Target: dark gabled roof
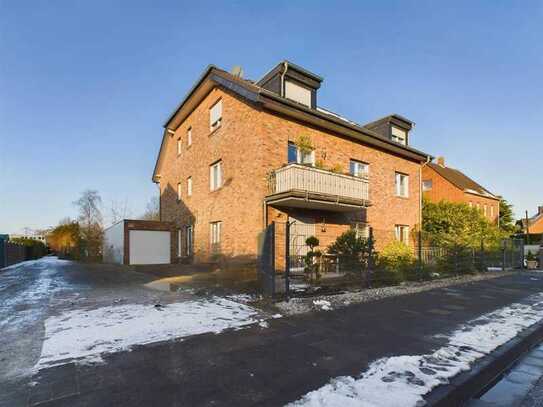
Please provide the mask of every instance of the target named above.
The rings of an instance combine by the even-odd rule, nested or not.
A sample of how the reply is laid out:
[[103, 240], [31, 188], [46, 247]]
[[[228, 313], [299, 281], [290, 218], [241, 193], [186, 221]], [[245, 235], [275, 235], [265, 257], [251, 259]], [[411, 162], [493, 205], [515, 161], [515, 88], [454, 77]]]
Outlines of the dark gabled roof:
[[429, 163], [428, 166], [431, 168], [444, 178], [460, 189], [467, 193], [479, 195], [489, 198], [499, 200], [500, 198], [493, 194], [476, 182], [467, 176], [459, 170], [433, 163]]
[[[153, 181], [157, 182], [158, 169], [161, 162], [162, 153], [169, 130], [175, 130], [192, 109], [190, 100], [194, 97], [200, 97], [215, 86], [221, 86], [237, 94], [250, 102], [259, 104], [269, 110], [286, 115], [311, 124], [317, 126], [331, 130], [349, 138], [364, 142], [364, 143], [413, 160], [424, 161], [432, 157], [426, 153], [409, 146], [399, 144], [367, 128], [327, 110], [318, 108], [312, 109], [298, 103], [289, 100], [275, 93], [256, 85], [254, 82], [237, 77], [213, 65], [209, 65], [164, 124], [164, 131], [153, 174]], [[296, 65], [296, 69], [302, 69]]]
[[371, 129], [380, 125], [385, 122], [394, 122], [397, 124], [402, 124], [399, 126], [408, 128], [409, 130], [413, 127], [415, 123], [408, 119], [403, 116], [396, 114], [391, 114], [386, 116], [368, 123], [364, 125], [364, 127]]

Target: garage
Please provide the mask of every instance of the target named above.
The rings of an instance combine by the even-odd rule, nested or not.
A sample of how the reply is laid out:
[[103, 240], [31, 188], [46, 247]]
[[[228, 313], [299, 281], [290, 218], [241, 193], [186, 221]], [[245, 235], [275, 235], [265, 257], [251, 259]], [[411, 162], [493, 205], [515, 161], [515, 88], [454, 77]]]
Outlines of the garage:
[[171, 264], [173, 258], [174, 248], [172, 247], [174, 230], [173, 224], [168, 222], [133, 220], [123, 220], [116, 223], [104, 231], [103, 256], [104, 262], [111, 263], [133, 265]]

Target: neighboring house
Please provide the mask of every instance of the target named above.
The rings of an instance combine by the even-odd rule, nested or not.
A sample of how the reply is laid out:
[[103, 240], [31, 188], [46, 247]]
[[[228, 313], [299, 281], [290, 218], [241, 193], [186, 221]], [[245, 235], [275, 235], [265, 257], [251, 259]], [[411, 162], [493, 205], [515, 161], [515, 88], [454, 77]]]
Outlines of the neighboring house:
[[323, 250], [349, 227], [366, 236], [372, 226], [378, 250], [395, 238], [413, 246], [413, 232], [420, 222], [421, 208], [420, 175], [421, 165], [429, 159], [428, 155], [411, 147], [409, 141], [413, 123], [398, 115], [392, 115], [363, 126], [318, 106], [318, 91], [324, 79], [300, 67], [284, 60], [255, 83], [210, 65], [166, 122], [162, 141], [152, 180], [160, 185], [160, 220], [175, 223], [177, 236], [173, 243], [178, 258], [205, 262], [218, 256], [226, 259], [253, 260], [257, 257], [259, 235], [270, 222], [284, 223], [287, 219], [296, 220], [291, 237], [291, 253], [304, 254], [306, 237], [313, 235], [319, 238]]
[[[543, 206], [538, 206], [538, 210], [537, 214], [528, 219], [528, 231], [530, 235], [535, 234], [543, 234]], [[526, 232], [526, 219], [522, 219], [521, 224], [524, 232]]]
[[486, 218], [491, 222], [498, 223], [499, 217], [499, 207], [500, 197], [493, 194], [460, 171], [446, 166], [444, 157], [438, 157], [437, 163], [429, 163], [422, 168], [422, 184], [423, 194], [425, 198], [432, 202], [436, 202], [445, 201], [466, 203], [471, 207], [479, 209]]

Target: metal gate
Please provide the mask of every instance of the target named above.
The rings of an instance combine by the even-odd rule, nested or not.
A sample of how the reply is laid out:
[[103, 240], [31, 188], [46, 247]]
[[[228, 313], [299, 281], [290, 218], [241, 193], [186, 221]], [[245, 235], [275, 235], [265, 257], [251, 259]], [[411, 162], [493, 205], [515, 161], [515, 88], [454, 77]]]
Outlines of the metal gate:
[[290, 235], [289, 244], [290, 250], [289, 263], [291, 272], [296, 273], [304, 273], [305, 264], [304, 259], [309, 250], [309, 248], [306, 243], [306, 239], [311, 236], [315, 236], [315, 226], [314, 219], [301, 217], [292, 217], [289, 235]]

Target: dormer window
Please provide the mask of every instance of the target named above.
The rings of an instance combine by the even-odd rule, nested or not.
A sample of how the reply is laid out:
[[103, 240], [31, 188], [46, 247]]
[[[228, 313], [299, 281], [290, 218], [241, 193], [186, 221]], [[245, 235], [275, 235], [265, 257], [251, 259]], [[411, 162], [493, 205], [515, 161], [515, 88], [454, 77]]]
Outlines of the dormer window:
[[289, 99], [304, 105], [311, 108], [311, 90], [291, 81], [287, 80], [285, 83], [285, 98]]
[[393, 126], [391, 126], [391, 140], [400, 144], [406, 145], [407, 143], [407, 135], [406, 131], [397, 127]]

